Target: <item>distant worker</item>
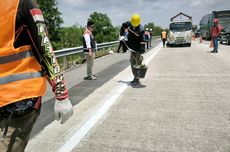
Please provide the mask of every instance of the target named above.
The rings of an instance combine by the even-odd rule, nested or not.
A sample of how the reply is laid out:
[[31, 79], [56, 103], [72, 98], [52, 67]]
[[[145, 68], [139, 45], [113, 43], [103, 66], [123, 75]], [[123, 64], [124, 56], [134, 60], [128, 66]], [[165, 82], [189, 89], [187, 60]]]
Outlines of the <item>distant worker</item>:
[[1, 28], [0, 37], [0, 135], [1, 133], [0, 148], [0, 152], [24, 152], [28, 142], [31, 131], [41, 111], [41, 100], [46, 91], [46, 79], [51, 84], [55, 97], [54, 111], [56, 119], [63, 123], [73, 114], [73, 109], [68, 96], [68, 91], [65, 84], [64, 78], [56, 59], [54, 55], [53, 49], [47, 33], [44, 19], [41, 11], [38, 7], [38, 4], [33, 0], [7, 0], [5, 1], [1, 1], [0, 6], [1, 13], [0, 16], [0, 30]]
[[134, 76], [134, 79], [130, 82], [132, 85], [136, 85], [140, 83], [139, 76], [138, 78], [137, 69], [133, 67], [136, 66], [138, 66], [142, 64], [143, 57], [140, 55], [143, 54], [145, 51], [145, 46], [144, 31], [143, 27], [140, 23], [140, 17], [138, 14], [134, 14], [131, 19], [131, 24], [130, 21], [129, 21], [125, 23], [128, 27], [129, 31], [127, 44], [129, 49], [133, 50], [131, 52], [130, 59], [132, 72]]
[[163, 42], [163, 47], [165, 47], [165, 43], [167, 40], [167, 34], [166, 30], [163, 30], [161, 34], [162, 44]]
[[149, 49], [149, 45], [150, 37], [150, 33], [148, 28], [146, 28], [144, 33], [146, 44], [146, 48]]
[[218, 19], [214, 19], [213, 22], [213, 26], [211, 28], [211, 32], [212, 38], [214, 49], [214, 50], [210, 52], [212, 53], [218, 53], [218, 38], [221, 31], [221, 27], [218, 23]]
[[151, 48], [152, 46], [152, 41], [153, 33], [151, 28], [149, 34], [150, 32], [150, 39], [149, 43], [151, 44], [149, 44]]
[[121, 46], [122, 48], [122, 52], [125, 53], [126, 52], [128, 48], [127, 47], [124, 43], [126, 43], [123, 41], [127, 41], [128, 37], [128, 28], [126, 24], [124, 22], [120, 29], [120, 36], [119, 34], [120, 43], [117, 51], [119, 54]]
[[83, 51], [85, 55], [87, 64], [87, 76], [83, 79], [88, 80], [95, 80], [96, 78], [96, 77], [93, 73], [92, 74], [94, 61], [96, 49], [96, 42], [92, 33], [92, 32], [94, 28], [94, 22], [90, 20], [87, 22], [87, 26], [84, 32], [83, 37]]

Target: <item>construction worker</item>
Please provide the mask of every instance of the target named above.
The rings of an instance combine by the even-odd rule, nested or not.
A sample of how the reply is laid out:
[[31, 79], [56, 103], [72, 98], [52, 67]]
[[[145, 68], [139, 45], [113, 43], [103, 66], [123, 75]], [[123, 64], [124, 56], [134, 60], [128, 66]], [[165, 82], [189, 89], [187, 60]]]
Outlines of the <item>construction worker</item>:
[[146, 44], [146, 48], [149, 49], [149, 45], [150, 37], [149, 29], [147, 28], [146, 28], [144, 33], [145, 37]]
[[41, 97], [46, 93], [46, 79], [48, 80], [52, 87], [56, 99], [54, 109], [56, 119], [64, 123], [73, 113], [72, 105], [68, 98], [68, 91], [65, 85], [65, 82], [59, 66], [53, 52], [53, 49], [47, 33], [44, 19], [42, 13], [37, 4], [34, 0], [12, 0], [8, 1], [1, 1], [0, 6], [1, 13], [0, 16], [0, 30], [1, 28], [0, 37], [0, 130], [1, 137], [0, 144], [0, 152], [24, 152], [29, 139], [29, 136], [34, 124], [35, 123], [40, 112], [41, 104]]
[[117, 51], [119, 54], [121, 46], [122, 48], [122, 53], [125, 53], [127, 50], [127, 48], [125, 44], [124, 45], [125, 42], [123, 41], [127, 41], [128, 35], [128, 28], [124, 22], [120, 29], [120, 33], [119, 37], [120, 43]]
[[150, 44], [149, 44], [151, 48], [152, 46], [152, 39], [153, 33], [151, 28], [149, 34], [150, 32], [150, 42], [149, 40]]
[[96, 78], [96, 77], [93, 73], [92, 75], [92, 70], [94, 62], [95, 55], [96, 49], [96, 42], [92, 33], [92, 32], [94, 28], [94, 22], [90, 20], [87, 22], [87, 26], [84, 32], [83, 37], [83, 51], [85, 55], [87, 64], [87, 76], [83, 79], [88, 80], [95, 80]]
[[130, 82], [132, 85], [136, 85], [140, 83], [139, 76], [138, 78], [137, 69], [133, 67], [136, 66], [143, 64], [142, 63], [143, 57], [140, 55], [143, 54], [145, 51], [145, 46], [144, 31], [143, 27], [140, 23], [140, 17], [138, 14], [134, 14], [131, 18], [131, 23], [130, 21], [126, 22], [126, 24], [128, 27], [128, 32], [129, 30], [127, 45], [128, 47], [131, 51], [130, 59], [132, 72], [134, 76], [134, 79]]
[[213, 22], [213, 26], [211, 28], [212, 39], [214, 48], [214, 50], [210, 52], [212, 53], [218, 53], [218, 38], [221, 31], [221, 27], [218, 23], [218, 19], [214, 19]]
[[165, 47], [165, 43], [167, 40], [167, 33], [165, 29], [164, 29], [161, 34], [162, 44], [163, 42], [163, 47]]

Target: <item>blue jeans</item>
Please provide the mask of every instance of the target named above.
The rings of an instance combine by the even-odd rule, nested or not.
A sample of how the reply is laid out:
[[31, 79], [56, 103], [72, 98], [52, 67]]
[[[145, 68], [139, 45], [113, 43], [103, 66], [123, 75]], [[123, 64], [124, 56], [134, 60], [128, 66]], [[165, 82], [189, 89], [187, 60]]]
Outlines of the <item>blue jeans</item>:
[[214, 51], [218, 52], [218, 37], [216, 36], [217, 37], [213, 37], [213, 39]]

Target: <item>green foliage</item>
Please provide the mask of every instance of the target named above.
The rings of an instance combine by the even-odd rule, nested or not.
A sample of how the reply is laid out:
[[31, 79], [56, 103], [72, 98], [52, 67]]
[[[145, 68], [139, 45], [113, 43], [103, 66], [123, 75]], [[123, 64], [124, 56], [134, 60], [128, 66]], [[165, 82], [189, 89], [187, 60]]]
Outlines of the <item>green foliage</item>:
[[55, 0], [38, 0], [38, 2], [39, 6], [43, 13], [43, 15], [46, 21], [47, 29], [48, 27], [49, 37], [52, 42], [54, 41], [58, 41], [59, 39], [59, 37], [57, 37], [58, 28], [60, 28], [60, 26], [63, 22], [63, 20], [60, 16], [61, 14], [58, 9], [57, 5], [57, 1]]
[[88, 20], [91, 20], [95, 22], [95, 27], [93, 33], [98, 44], [99, 43], [113, 41], [117, 40], [118, 38], [118, 32], [119, 32], [112, 24], [110, 19], [107, 14], [104, 14], [95, 12], [91, 14]]
[[155, 26], [156, 25], [152, 22], [149, 23], [144, 25], [144, 28], [148, 28], [153, 30], [154, 33]]
[[161, 33], [163, 29], [161, 27], [157, 26], [154, 26], [156, 25], [152, 22], [149, 23], [144, 25], [144, 28], [147, 28], [152, 29], [152, 32], [154, 36], [158, 36], [162, 34]]
[[59, 30], [59, 36], [61, 39], [60, 41], [62, 49], [63, 48], [68, 48], [72, 47], [81, 46], [82, 44], [82, 38], [83, 28], [81, 26], [73, 25], [75, 26], [68, 27], [64, 27]]

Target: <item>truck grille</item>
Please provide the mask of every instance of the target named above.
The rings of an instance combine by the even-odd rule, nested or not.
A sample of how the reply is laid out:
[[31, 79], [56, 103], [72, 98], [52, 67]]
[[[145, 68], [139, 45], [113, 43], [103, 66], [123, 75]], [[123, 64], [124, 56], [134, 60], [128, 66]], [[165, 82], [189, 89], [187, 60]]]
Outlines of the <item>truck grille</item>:
[[176, 37], [176, 43], [185, 43], [185, 41], [184, 37]]

